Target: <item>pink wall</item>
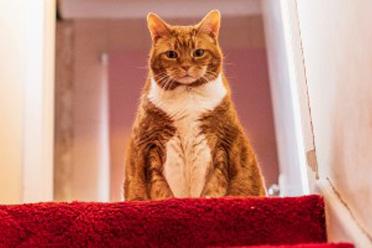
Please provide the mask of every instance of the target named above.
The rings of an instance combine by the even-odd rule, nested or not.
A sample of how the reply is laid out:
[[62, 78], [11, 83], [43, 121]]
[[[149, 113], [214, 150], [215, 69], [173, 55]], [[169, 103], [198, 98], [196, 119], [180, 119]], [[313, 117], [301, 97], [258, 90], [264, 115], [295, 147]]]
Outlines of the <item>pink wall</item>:
[[[258, 155], [266, 180], [267, 185], [277, 182], [278, 170], [275, 135], [273, 124], [273, 119], [268, 75], [265, 48], [233, 48], [224, 50], [226, 57], [225, 70], [233, 91], [233, 97], [237, 107], [242, 122]], [[110, 94], [111, 162], [112, 168], [111, 183], [113, 191], [112, 196], [113, 199], [120, 199], [120, 191], [116, 191], [121, 187], [123, 175], [124, 153], [126, 144], [137, 106], [138, 100], [147, 72], [145, 65], [147, 57], [147, 51], [121, 51], [110, 54], [109, 80]]]
[[124, 170], [125, 150], [127, 141], [130, 134], [132, 123], [134, 119], [141, 90], [145, 81], [147, 70], [144, 69], [147, 53], [144, 52], [129, 51], [125, 52], [115, 53], [109, 55], [109, 88], [110, 120], [110, 146], [111, 168], [111, 198], [117, 200], [121, 199], [121, 191], [123, 182]]

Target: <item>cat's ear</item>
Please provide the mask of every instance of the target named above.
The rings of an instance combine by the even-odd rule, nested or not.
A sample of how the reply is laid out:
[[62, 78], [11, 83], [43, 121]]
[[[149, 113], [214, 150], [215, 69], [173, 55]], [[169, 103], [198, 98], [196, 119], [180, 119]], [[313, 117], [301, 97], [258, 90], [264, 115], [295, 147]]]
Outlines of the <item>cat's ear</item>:
[[205, 32], [209, 34], [210, 34], [216, 38], [217, 38], [219, 33], [221, 16], [219, 10], [218, 10], [214, 9], [216, 10], [211, 10], [200, 22], [197, 26], [199, 32]]
[[150, 32], [153, 40], [160, 37], [164, 36], [169, 35], [169, 25], [156, 14], [151, 12], [147, 14], [147, 25]]

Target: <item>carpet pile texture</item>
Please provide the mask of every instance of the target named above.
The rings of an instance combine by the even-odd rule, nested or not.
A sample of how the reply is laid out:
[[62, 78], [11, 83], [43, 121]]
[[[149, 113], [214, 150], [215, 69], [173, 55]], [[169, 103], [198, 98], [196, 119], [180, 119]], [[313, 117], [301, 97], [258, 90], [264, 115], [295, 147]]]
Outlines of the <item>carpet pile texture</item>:
[[[189, 247], [270, 245], [312, 243], [319, 243], [326, 242], [325, 216], [323, 199], [316, 195], [300, 197], [272, 198], [230, 198], [208, 199], [173, 199], [158, 201], [103, 203], [74, 202], [70, 203], [45, 203], [14, 205], [0, 205], [0, 247]], [[297, 247], [336, 247], [345, 248], [349, 246], [310, 246], [292, 246]], [[264, 248], [273, 246], [260, 246]]]
[[[307, 244], [287, 245], [272, 245], [252, 246], [244, 246], [244, 248], [354, 248], [354, 246], [352, 244], [348, 243], [328, 243], [330, 244], [324, 243], [320, 243], [316, 244], [315, 243], [311, 244]], [[238, 247], [241, 248], [243, 248], [243, 246]], [[239, 248], [237, 247], [235, 246], [235, 248]]]

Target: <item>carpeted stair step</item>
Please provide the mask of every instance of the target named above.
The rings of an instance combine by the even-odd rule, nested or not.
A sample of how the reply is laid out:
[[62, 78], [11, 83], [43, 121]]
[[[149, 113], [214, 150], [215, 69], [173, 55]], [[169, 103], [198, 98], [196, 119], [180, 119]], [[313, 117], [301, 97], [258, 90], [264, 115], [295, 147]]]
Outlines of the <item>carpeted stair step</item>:
[[273, 245], [245, 246], [238, 246], [240, 247], [234, 246], [234, 248], [354, 248], [354, 246], [352, 244], [348, 243], [315, 243], [311, 244], [306, 244], [286, 245]]
[[75, 202], [71, 203], [46, 203], [0, 206], [0, 247], [130, 247], [189, 247], [267, 245], [311, 243], [321, 243], [326, 242], [326, 236], [324, 206], [323, 199], [316, 195], [301, 197], [273, 198], [230, 198], [208, 199], [172, 199], [161, 201], [102, 203]]

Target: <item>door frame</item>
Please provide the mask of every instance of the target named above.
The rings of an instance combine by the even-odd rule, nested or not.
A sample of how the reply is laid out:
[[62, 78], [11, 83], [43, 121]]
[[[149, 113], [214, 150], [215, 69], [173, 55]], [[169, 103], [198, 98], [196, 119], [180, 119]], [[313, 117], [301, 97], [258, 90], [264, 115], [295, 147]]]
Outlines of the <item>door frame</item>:
[[280, 173], [279, 180], [281, 195], [286, 196], [292, 196], [312, 193], [312, 178], [311, 174], [316, 173], [316, 158], [313, 159], [312, 167], [309, 167], [308, 158], [315, 156], [310, 111], [308, 102], [305, 69], [303, 61], [301, 40], [296, 15], [297, 13], [292, 1], [264, 0], [262, 4], [264, 24], [268, 57], [269, 69], [275, 126], [277, 138], [278, 150]]

